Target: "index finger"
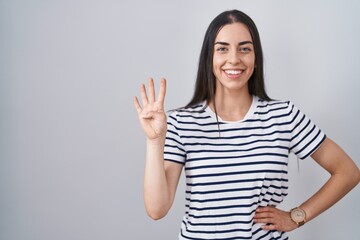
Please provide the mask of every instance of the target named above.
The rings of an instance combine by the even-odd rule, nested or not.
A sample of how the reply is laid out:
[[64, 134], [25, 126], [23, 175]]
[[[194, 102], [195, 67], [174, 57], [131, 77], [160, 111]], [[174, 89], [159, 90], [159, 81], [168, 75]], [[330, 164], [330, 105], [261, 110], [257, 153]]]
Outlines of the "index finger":
[[166, 79], [164, 78], [161, 79], [159, 94], [158, 95], [157, 101], [162, 108], [164, 108], [164, 102], [166, 91]]

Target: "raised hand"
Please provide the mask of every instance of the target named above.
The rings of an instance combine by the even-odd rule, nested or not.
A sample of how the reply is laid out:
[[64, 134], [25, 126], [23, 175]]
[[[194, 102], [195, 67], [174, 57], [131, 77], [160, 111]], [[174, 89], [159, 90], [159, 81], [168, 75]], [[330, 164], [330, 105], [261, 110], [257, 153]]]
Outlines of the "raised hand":
[[164, 143], [166, 135], [167, 128], [166, 115], [164, 111], [164, 102], [166, 90], [166, 81], [163, 77], [161, 80], [159, 93], [157, 98], [155, 101], [155, 95], [154, 82], [151, 77], [149, 80], [148, 92], [148, 96], [144, 84], [141, 85], [140, 89], [142, 101], [142, 106], [141, 106], [137, 97], [134, 97], [134, 104], [137, 111], [140, 123], [148, 139], [153, 142], [160, 143]]

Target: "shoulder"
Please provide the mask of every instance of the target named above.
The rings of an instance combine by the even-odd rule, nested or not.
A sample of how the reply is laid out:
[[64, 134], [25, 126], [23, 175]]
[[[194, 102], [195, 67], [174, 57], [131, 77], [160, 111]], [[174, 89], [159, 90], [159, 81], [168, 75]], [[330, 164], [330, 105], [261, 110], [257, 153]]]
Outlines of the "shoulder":
[[274, 100], [270, 101], [259, 99], [258, 100], [256, 108], [256, 113], [261, 114], [273, 113], [278, 112], [287, 112], [292, 109], [294, 108], [294, 104], [291, 101], [287, 100]]
[[176, 121], [187, 118], [194, 118], [194, 119], [203, 117], [204, 113], [205, 115], [205, 110], [207, 106], [205, 102], [204, 102], [188, 107], [184, 107], [168, 111], [167, 113], [168, 117], [168, 119], [172, 119]]
[[208, 109], [206, 102], [202, 102], [204, 103], [197, 104], [193, 106], [189, 107], [182, 108], [171, 111], [168, 116], [168, 125], [172, 125], [179, 130], [189, 131], [197, 129], [204, 126], [210, 126], [215, 124], [211, 114]]

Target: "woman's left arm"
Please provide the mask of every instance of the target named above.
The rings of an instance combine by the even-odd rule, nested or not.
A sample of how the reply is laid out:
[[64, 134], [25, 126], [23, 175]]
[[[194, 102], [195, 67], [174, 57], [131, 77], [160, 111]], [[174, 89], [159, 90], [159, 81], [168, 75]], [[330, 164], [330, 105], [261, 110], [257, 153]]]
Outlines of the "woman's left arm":
[[350, 157], [334, 142], [330, 139], [326, 138], [319, 148], [311, 156], [316, 162], [331, 174], [330, 178], [318, 192], [300, 206], [306, 213], [306, 222], [311, 220], [329, 208], [343, 197], [360, 182], [360, 173], [359, 169]]
[[[331, 176], [327, 182], [310, 198], [302, 204], [299, 207], [305, 211], [306, 215], [306, 222], [311, 220], [332, 206], [343, 197], [360, 182], [360, 173], [359, 169], [350, 157], [334, 142], [327, 137], [321, 145], [311, 156], [317, 163], [330, 173]], [[255, 222], [260, 223], [267, 223], [271, 225], [263, 225], [263, 229], [269, 230], [290, 231], [298, 227], [296, 223], [291, 220], [290, 213], [273, 207], [262, 207], [257, 209], [254, 219]]]

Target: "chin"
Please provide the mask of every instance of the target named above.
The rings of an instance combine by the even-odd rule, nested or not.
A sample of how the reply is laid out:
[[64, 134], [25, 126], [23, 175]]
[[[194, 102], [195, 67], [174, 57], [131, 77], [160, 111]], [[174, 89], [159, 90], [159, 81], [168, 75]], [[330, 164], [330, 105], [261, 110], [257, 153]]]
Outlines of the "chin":
[[248, 89], [248, 84], [244, 82], [237, 82], [242, 80], [236, 80], [238, 81], [231, 80], [231, 82], [227, 80], [228, 81], [218, 81], [217, 87], [221, 86], [219, 87], [225, 89], [226, 89], [230, 91], [239, 91], [244, 89], [244, 88]]

